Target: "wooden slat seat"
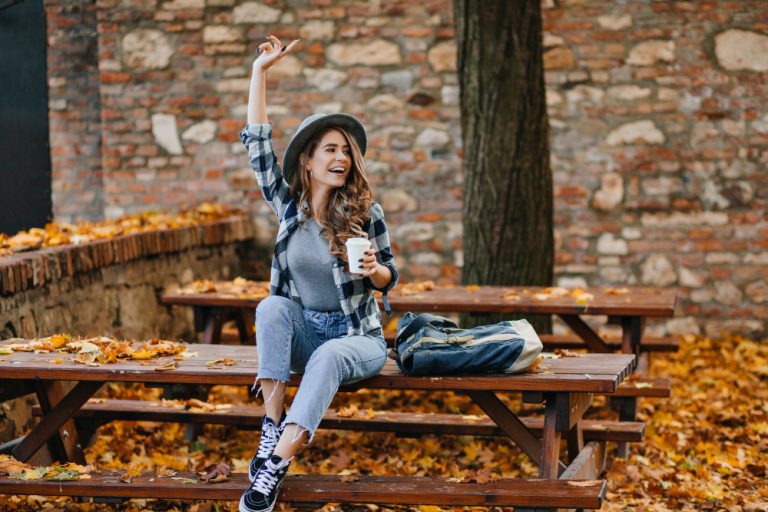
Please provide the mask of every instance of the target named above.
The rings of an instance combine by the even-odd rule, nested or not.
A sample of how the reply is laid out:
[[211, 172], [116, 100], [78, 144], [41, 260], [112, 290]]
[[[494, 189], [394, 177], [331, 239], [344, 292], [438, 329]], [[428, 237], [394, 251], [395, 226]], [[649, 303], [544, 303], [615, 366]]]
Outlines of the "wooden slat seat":
[[[165, 406], [158, 401], [103, 399], [93, 399], [84, 405], [73, 417], [83, 420], [91, 420], [97, 424], [116, 420], [171, 422], [232, 425], [242, 429], [260, 429], [264, 410], [262, 406], [248, 405], [237, 405], [217, 411], [199, 412]], [[341, 416], [335, 411], [327, 411], [319, 428], [390, 432], [409, 435], [432, 434], [491, 436], [504, 436], [503, 431], [486, 416], [452, 414], [375, 411], [373, 417]], [[645, 425], [641, 422], [629, 422], [584, 420], [581, 425], [585, 441], [639, 442], [643, 439]], [[537, 437], [541, 437], [543, 418], [535, 417], [522, 417], [522, 421]], [[35, 407], [32, 414], [41, 415], [41, 408]]]
[[[370, 503], [416, 505], [553, 507], [600, 509], [607, 489], [605, 480], [570, 480], [504, 479], [483, 484], [455, 482], [446, 478], [401, 476], [348, 476], [299, 474], [286, 477], [278, 500], [294, 503]], [[24, 481], [0, 477], [0, 494], [24, 494], [70, 496], [178, 499], [237, 500], [248, 484], [246, 474], [233, 474], [231, 480], [217, 484], [189, 483], [183, 479], [196, 479], [193, 473], [179, 473], [171, 477], [163, 477], [147, 472], [128, 483], [120, 481], [121, 471], [102, 471], [92, 474], [90, 479], [68, 482], [30, 480]]]
[[[566, 334], [541, 334], [540, 338], [546, 350], [561, 349], [582, 349], [587, 348], [583, 340], [576, 335]], [[679, 340], [675, 337], [670, 336], [662, 337], [644, 336], [641, 341], [640, 348], [640, 352], [675, 352], [679, 350]], [[616, 351], [621, 350], [622, 341], [620, 337], [612, 336], [607, 336], [603, 338], [608, 346]]]
[[667, 378], [631, 378], [621, 383], [616, 392], [611, 396], [616, 397], [642, 397], [665, 398], [670, 396], [671, 390], [671, 381]]

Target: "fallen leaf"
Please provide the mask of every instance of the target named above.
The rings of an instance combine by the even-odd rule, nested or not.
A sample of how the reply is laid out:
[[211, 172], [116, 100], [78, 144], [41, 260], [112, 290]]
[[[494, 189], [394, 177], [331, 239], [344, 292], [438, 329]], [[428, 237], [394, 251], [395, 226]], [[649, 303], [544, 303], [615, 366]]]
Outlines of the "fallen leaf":
[[568, 485], [576, 487], [590, 487], [599, 485], [603, 482], [599, 480], [586, 480], [582, 481], [578, 480], [569, 480], [567, 483]]
[[566, 349], [555, 349], [554, 352], [557, 355], [563, 357], [583, 357], [585, 354], [573, 351]]
[[197, 472], [198, 477], [202, 480], [211, 483], [217, 483], [229, 480], [231, 473], [231, 469], [229, 465], [222, 463], [215, 464], [212, 464], [206, 467], [201, 471]]
[[136, 477], [141, 476], [142, 470], [142, 464], [130, 464], [123, 474], [119, 477], [120, 481], [127, 483], [131, 483], [132, 479]]
[[156, 371], [166, 371], [173, 370], [177, 368], [177, 362], [173, 360], [171, 360], [159, 366], [152, 368]]
[[6, 475], [19, 472], [34, 469], [30, 466], [17, 460], [13, 457], [8, 455], [0, 455], [0, 474], [4, 474]]
[[530, 372], [531, 371], [535, 370], [544, 359], [544, 355], [540, 354], [536, 357], [536, 358], [529, 366], [529, 367], [525, 370]]
[[233, 365], [237, 362], [232, 358], [227, 357], [225, 358], [217, 359], [215, 360], [207, 361], [206, 366], [210, 369], [222, 369], [229, 366]]

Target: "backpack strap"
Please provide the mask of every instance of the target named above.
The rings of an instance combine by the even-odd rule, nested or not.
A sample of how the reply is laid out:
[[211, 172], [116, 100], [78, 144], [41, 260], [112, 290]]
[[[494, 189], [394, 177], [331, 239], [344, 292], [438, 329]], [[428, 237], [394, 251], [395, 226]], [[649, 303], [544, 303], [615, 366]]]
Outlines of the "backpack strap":
[[393, 350], [396, 354], [398, 346], [401, 342], [406, 340], [417, 332], [429, 323], [434, 321], [441, 322], [450, 321], [447, 319], [440, 316], [427, 313], [424, 313], [417, 316], [400, 332], [398, 334], [395, 341], [395, 345]]

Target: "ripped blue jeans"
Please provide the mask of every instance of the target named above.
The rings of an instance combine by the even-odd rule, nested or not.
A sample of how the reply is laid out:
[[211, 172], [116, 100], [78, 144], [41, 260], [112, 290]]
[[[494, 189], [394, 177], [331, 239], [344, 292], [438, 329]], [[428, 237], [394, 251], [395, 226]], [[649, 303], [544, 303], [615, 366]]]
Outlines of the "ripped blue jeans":
[[[278, 296], [269, 296], [258, 305], [256, 312], [256, 334], [259, 365], [257, 380], [272, 379], [283, 382], [289, 381], [290, 370], [304, 375], [286, 418], [286, 424], [294, 423], [307, 430], [311, 439], [340, 385], [354, 382], [374, 376], [380, 372], [386, 360], [387, 348], [380, 328], [365, 335], [347, 335], [347, 323], [342, 311], [323, 312], [305, 309], [290, 299]], [[264, 397], [265, 401], [282, 397]]]

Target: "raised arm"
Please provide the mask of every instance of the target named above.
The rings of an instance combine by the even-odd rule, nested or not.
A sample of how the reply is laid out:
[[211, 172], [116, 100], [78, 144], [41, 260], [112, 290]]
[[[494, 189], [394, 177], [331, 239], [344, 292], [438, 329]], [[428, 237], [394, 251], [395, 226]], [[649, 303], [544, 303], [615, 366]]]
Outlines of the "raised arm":
[[278, 39], [273, 36], [269, 36], [270, 41], [259, 46], [259, 55], [254, 62], [248, 102], [247, 125], [240, 135], [249, 155], [249, 163], [255, 174], [262, 194], [281, 222], [292, 203], [288, 184], [284, 179], [272, 146], [271, 131], [266, 112], [266, 70], [295, 47], [299, 40], [294, 41], [287, 47], [283, 47]]
[[250, 84], [247, 117], [247, 124], [263, 124], [268, 122], [266, 107], [266, 73], [267, 69], [276, 63], [285, 55], [294, 49], [300, 40], [294, 40], [287, 46], [283, 46], [278, 38], [270, 35], [267, 42], [260, 45], [258, 49], [259, 53], [252, 66], [252, 75]]

